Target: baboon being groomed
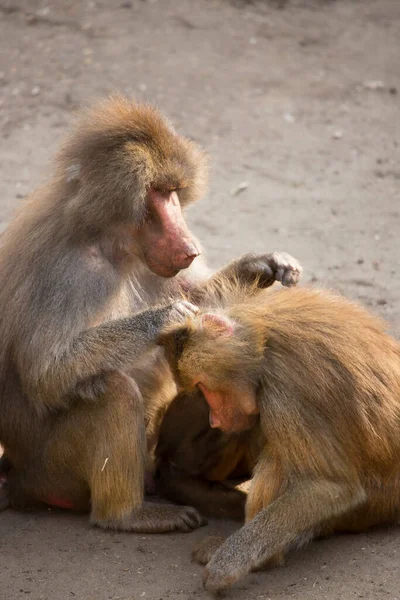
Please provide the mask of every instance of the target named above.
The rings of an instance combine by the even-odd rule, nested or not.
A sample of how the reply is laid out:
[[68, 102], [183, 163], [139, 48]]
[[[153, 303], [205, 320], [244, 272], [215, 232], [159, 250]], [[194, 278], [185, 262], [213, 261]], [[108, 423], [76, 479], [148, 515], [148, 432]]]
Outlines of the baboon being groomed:
[[397, 522], [400, 518], [400, 344], [387, 334], [382, 323], [359, 306], [331, 293], [308, 289], [293, 289], [274, 292], [261, 291], [225, 308], [208, 312], [201, 311], [183, 323], [168, 326], [160, 338], [180, 388], [189, 393], [198, 387], [208, 404], [210, 425], [232, 436], [244, 432], [261, 438], [262, 442], [246, 504], [246, 524], [225, 541], [209, 537], [194, 550], [194, 558], [206, 566], [204, 580], [205, 588], [213, 593], [223, 591], [251, 570], [257, 569], [270, 562], [277, 564], [289, 549], [300, 546], [314, 537], [337, 531], [360, 531], [377, 524]]

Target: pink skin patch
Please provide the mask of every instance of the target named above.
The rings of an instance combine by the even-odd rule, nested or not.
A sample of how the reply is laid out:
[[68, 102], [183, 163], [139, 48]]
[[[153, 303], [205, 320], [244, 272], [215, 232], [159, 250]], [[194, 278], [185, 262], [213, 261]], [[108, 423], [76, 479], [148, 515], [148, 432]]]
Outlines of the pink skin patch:
[[202, 316], [201, 320], [203, 327], [209, 327], [218, 331], [221, 335], [230, 336], [233, 334], [234, 330], [233, 324], [231, 322], [228, 318], [215, 314], [211, 313], [207, 313]]
[[66, 499], [60, 498], [56, 496], [51, 496], [51, 495], [41, 501], [50, 506], [63, 509], [73, 510], [75, 508], [74, 507], [71, 501]]
[[[70, 500], [56, 496], [51, 495], [41, 501], [52, 507], [70, 510], [74, 510], [75, 508], [73, 504]], [[154, 479], [151, 472], [146, 472], [144, 481], [145, 487], [145, 493], [149, 495], [155, 494], [155, 484]], [[0, 473], [0, 486], [1, 488], [3, 475]], [[4, 479], [6, 482], [6, 478], [4, 475]]]
[[239, 432], [244, 431], [252, 427], [254, 423], [254, 417], [258, 411], [254, 395], [249, 392], [242, 392], [238, 391], [235, 395], [226, 391], [211, 391], [203, 384], [199, 382], [197, 385], [202, 392], [210, 408], [210, 424], [211, 428], [218, 428], [226, 432]]
[[175, 191], [169, 192], [163, 192], [151, 189], [147, 196], [150, 218], [138, 231], [137, 235], [143, 249], [147, 265], [154, 273], [163, 277], [173, 277], [182, 269], [188, 268], [194, 259], [199, 255], [200, 251], [191, 235], [183, 216], [178, 195]]

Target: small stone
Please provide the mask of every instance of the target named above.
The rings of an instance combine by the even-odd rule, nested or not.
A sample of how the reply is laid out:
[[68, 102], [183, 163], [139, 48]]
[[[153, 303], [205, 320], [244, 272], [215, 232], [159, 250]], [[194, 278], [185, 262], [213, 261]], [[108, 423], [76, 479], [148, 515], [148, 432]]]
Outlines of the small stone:
[[64, 97], [64, 101], [67, 106], [71, 106], [73, 103], [73, 101], [72, 96], [70, 92], [66, 92]]
[[284, 120], [288, 123], [294, 123], [296, 120], [295, 116], [291, 113], [289, 112], [285, 112], [283, 116]]
[[332, 137], [333, 139], [338, 140], [342, 138], [344, 134], [345, 133], [341, 130], [335, 130], [337, 131], [333, 132]]
[[255, 37], [250, 37], [249, 40], [249, 44], [252, 45], [256, 45], [257, 43], [257, 38]]
[[40, 94], [41, 90], [41, 88], [37, 85], [35, 85], [31, 90], [31, 94], [32, 96], [36, 96]]
[[248, 188], [249, 184], [248, 182], [244, 181], [243, 181], [234, 188], [230, 192], [232, 196], [236, 196], [238, 195]]
[[37, 15], [31, 13], [27, 13], [24, 17], [28, 25], [33, 25], [37, 23], [38, 22], [38, 18]]
[[140, 91], [145, 92], [147, 89], [147, 85], [143, 83], [140, 83], [138, 87]]
[[363, 82], [363, 85], [365, 89], [371, 90], [373, 91], [382, 90], [386, 87], [385, 86], [384, 82], [380, 80], [371, 80]]
[[48, 7], [44, 7], [42, 8], [37, 10], [36, 13], [39, 16], [46, 17], [50, 12], [50, 8]]

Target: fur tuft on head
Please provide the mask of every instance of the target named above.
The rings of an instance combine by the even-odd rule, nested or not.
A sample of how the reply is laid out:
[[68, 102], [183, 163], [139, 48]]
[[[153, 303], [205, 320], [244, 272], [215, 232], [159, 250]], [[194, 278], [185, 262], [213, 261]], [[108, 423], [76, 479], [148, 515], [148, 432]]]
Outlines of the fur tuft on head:
[[262, 358], [259, 348], [259, 344], [252, 332], [247, 330], [220, 310], [211, 313], [207, 312], [199, 313], [189, 319], [184, 323], [168, 325], [159, 337], [158, 343], [165, 348], [166, 356], [176, 379], [180, 386], [188, 391], [192, 390], [196, 381], [207, 379], [211, 388], [218, 388], [221, 382], [240, 383], [245, 372], [248, 382], [255, 383], [258, 378], [260, 362]]
[[145, 216], [145, 196], [150, 187], [163, 191], [177, 191], [182, 206], [194, 201], [203, 195], [206, 189], [208, 169], [205, 154], [190, 140], [176, 133], [168, 121], [155, 107], [145, 104], [140, 104], [121, 96], [112, 96], [84, 112], [62, 147], [57, 157], [59, 179], [72, 186], [74, 191], [79, 197], [79, 202], [72, 202], [72, 212], [76, 211], [76, 222], [85, 221], [85, 212], [92, 214], [95, 205], [99, 222], [115, 222], [133, 219], [137, 222]]

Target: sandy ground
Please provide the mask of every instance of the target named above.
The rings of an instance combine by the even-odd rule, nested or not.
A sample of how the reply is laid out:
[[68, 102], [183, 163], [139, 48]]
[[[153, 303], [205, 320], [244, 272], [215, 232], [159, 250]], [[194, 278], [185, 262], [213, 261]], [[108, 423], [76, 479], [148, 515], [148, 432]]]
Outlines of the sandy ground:
[[[189, 215], [194, 231], [202, 239], [211, 263], [216, 267], [245, 251], [287, 250], [300, 259], [305, 267], [304, 280], [335, 288], [357, 299], [388, 320], [393, 332], [400, 334], [400, 198], [400, 1], [392, 0], [289, 1], [283, 11], [268, 3], [230, 3], [226, 0], [68, 1], [0, 0], [0, 219], [3, 226], [21, 200], [45, 175], [46, 163], [77, 109], [115, 89], [157, 103], [169, 115], [177, 127], [203, 144], [209, 150], [213, 166], [210, 193]], [[53, 511], [22, 515], [8, 511], [0, 514], [0, 599], [87, 600], [199, 600], [206, 597], [201, 587], [201, 568], [190, 563], [190, 547], [208, 531], [232, 531], [233, 524], [216, 522], [190, 535], [147, 536], [121, 535], [90, 529], [86, 518]], [[400, 530], [394, 529], [315, 542], [303, 551], [289, 556], [287, 567], [251, 576], [230, 594], [234, 599], [400, 599]], [[248, 187], [236, 195], [231, 193], [245, 181]]]

